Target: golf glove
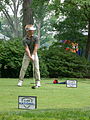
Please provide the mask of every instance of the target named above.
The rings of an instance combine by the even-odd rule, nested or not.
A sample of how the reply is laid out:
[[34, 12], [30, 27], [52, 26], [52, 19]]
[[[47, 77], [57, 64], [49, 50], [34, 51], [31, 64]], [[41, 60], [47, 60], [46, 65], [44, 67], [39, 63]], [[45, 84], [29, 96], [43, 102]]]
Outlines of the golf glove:
[[35, 58], [35, 57], [33, 54], [32, 56], [33, 62]]

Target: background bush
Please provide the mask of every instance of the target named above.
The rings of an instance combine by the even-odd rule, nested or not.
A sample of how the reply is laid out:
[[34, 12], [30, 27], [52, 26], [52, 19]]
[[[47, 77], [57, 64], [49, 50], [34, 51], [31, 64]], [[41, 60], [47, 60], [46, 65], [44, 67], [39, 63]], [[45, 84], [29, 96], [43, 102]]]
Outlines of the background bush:
[[[45, 48], [40, 48], [38, 52], [40, 63], [40, 67], [41, 77], [56, 77], [54, 78], [61, 77], [90, 77], [90, 62], [85, 59], [86, 58], [80, 57], [80, 56], [76, 54], [71, 52], [65, 51], [65, 49], [58, 44], [53, 44], [49, 49]], [[0, 77], [7, 78], [5, 77], [17, 78], [19, 77], [19, 73], [22, 63], [22, 61], [24, 53], [24, 48], [22, 44], [22, 40], [20, 39], [12, 39], [14, 40], [4, 41], [0, 41]], [[33, 75], [32, 69], [32, 65], [30, 61], [30, 64], [26, 72], [25, 78], [26, 77], [32, 77]]]
[[0, 44], [0, 57], [1, 71], [1, 77], [17, 77], [19, 73], [20, 67], [22, 62], [22, 58], [24, 53], [24, 49], [21, 42], [21, 39], [12, 39], [14, 40], [5, 41], [1, 41]]
[[49, 54], [46, 55], [47, 61], [47, 63], [49, 75], [51, 77], [62, 77], [60, 76], [65, 77], [90, 77], [89, 72], [90, 74], [90, 62], [88, 61], [83, 57], [81, 57], [75, 53], [70, 52], [65, 50], [62, 46], [61, 48], [60, 45], [54, 45], [50, 47], [47, 53]]
[[[22, 39], [12, 39], [14, 40], [4, 41], [0, 41], [0, 77], [4, 78], [8, 77], [11, 78], [15, 78], [19, 77], [19, 74], [22, 63], [22, 61], [24, 53], [24, 48], [22, 43]], [[41, 59], [40, 60], [40, 67], [41, 77], [47, 77], [48, 75], [47, 67], [45, 63], [44, 65], [44, 61], [45, 60]], [[27, 69], [25, 77], [33, 77], [32, 65], [31, 61], [28, 68], [29, 69]], [[41, 58], [42, 55], [39, 55], [40, 58]], [[40, 53], [42, 53], [41, 51]]]

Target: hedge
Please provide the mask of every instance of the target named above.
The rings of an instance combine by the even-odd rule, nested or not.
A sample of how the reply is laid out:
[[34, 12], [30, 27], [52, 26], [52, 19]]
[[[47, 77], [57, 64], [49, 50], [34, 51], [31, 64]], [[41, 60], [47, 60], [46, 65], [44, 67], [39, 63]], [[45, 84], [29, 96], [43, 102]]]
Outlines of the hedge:
[[[76, 54], [71, 52], [65, 51], [65, 49], [58, 45], [52, 45], [49, 49], [45, 48], [40, 48], [38, 52], [40, 63], [40, 67], [41, 77], [75, 77], [90, 77], [90, 61], [87, 61], [84, 57], [80, 57], [80, 56]], [[5, 77], [3, 78], [9, 77], [14, 78], [18, 78], [20, 70], [22, 63], [22, 61], [24, 53], [24, 48], [22, 44], [22, 39], [12, 39], [14, 40], [4, 41], [0, 41], [0, 77]], [[33, 75], [32, 69], [32, 65], [31, 62], [27, 70], [25, 77], [32, 77]]]

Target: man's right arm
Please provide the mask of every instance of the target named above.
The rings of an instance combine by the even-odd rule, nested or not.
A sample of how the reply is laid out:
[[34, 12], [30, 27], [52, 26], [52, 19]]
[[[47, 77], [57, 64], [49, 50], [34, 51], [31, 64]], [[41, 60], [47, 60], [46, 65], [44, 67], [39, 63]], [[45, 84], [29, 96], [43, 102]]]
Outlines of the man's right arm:
[[30, 51], [28, 45], [26, 45], [25, 48], [25, 50], [29, 58], [33, 61]]

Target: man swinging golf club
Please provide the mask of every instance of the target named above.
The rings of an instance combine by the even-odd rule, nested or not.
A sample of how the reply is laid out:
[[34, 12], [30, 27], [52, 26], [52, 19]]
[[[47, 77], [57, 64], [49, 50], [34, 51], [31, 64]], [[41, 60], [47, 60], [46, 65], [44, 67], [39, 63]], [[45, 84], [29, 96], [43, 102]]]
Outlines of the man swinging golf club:
[[24, 77], [28, 66], [30, 61], [33, 63], [33, 70], [35, 81], [35, 86], [32, 86], [33, 89], [37, 88], [41, 86], [40, 81], [40, 76], [39, 65], [39, 61], [37, 53], [38, 47], [38, 41], [37, 37], [34, 36], [34, 32], [36, 29], [33, 25], [29, 24], [30, 25], [26, 25], [25, 28], [27, 34], [26, 35], [23, 40], [23, 44], [25, 48], [25, 53], [23, 58], [22, 65], [20, 72], [18, 86], [22, 87], [20, 86], [22, 86]]

